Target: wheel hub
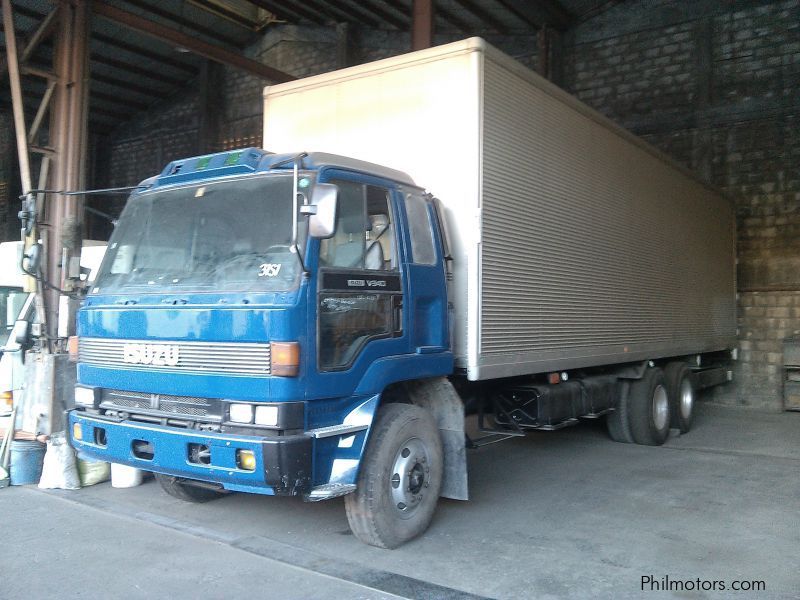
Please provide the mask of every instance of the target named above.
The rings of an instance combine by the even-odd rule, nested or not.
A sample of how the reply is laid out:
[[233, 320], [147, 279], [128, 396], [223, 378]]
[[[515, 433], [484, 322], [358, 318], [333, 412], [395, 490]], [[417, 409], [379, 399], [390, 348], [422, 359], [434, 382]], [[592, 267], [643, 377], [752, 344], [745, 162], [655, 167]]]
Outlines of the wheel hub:
[[669, 414], [669, 405], [668, 398], [665, 387], [662, 385], [658, 385], [653, 392], [653, 401], [652, 405], [653, 411], [653, 419], [656, 429], [662, 430], [667, 426]]
[[390, 477], [390, 484], [392, 502], [402, 518], [409, 518], [418, 508], [429, 486], [429, 458], [424, 444], [419, 438], [411, 438], [401, 445], [393, 462]]
[[680, 402], [679, 406], [681, 414], [684, 420], [688, 420], [691, 416], [693, 408], [693, 391], [691, 383], [688, 379], [684, 379], [681, 384], [680, 393]]

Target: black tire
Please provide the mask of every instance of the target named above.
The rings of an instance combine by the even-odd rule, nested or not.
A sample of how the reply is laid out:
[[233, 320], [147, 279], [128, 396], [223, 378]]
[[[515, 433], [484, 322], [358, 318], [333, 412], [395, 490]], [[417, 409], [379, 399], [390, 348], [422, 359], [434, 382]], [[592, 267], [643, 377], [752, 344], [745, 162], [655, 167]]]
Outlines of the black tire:
[[664, 444], [669, 434], [670, 422], [669, 415], [669, 396], [663, 371], [659, 368], [648, 368], [641, 379], [631, 383], [629, 398], [629, 417], [630, 427], [634, 442], [638, 444], [655, 446]]
[[670, 398], [671, 414], [671, 426], [679, 429], [682, 434], [690, 431], [694, 417], [694, 408], [696, 397], [696, 393], [690, 369], [684, 362], [672, 362], [665, 367], [665, 377]]
[[180, 478], [162, 474], [154, 474], [156, 479], [164, 491], [171, 496], [184, 501], [195, 503], [204, 503], [218, 498], [225, 494], [214, 490], [183, 483]]
[[620, 389], [618, 401], [615, 410], [608, 414], [606, 418], [606, 423], [609, 435], [614, 441], [622, 443], [633, 443], [633, 438], [630, 427], [629, 420], [629, 408], [630, 382], [621, 380], [619, 388]]
[[356, 537], [364, 543], [381, 548], [395, 548], [419, 535], [426, 530], [432, 519], [441, 489], [443, 470], [443, 452], [441, 439], [433, 417], [426, 409], [408, 404], [388, 404], [379, 409], [367, 444], [357, 480], [357, 490], [345, 497], [345, 507], [350, 527]]

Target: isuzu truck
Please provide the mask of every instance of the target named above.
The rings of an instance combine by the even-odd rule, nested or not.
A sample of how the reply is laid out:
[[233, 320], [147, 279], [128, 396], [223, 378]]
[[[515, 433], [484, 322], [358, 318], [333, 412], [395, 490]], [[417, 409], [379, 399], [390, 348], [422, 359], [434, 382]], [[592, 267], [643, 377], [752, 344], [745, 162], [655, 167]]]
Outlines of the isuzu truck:
[[[112, 236], [102, 268], [78, 315], [78, 383], [69, 422], [74, 446], [92, 456], [154, 472], [168, 494], [200, 502], [230, 491], [299, 496], [311, 501], [343, 496], [352, 532], [365, 543], [392, 548], [423, 532], [430, 522], [439, 496], [467, 500], [466, 448], [539, 429], [555, 429], [589, 418], [605, 418], [613, 440], [661, 445], [671, 431], [691, 428], [696, 390], [725, 380], [736, 337], [734, 215], [730, 202], [676, 163], [480, 39], [475, 38], [264, 89], [264, 146], [173, 161], [133, 192]], [[465, 430], [465, 412], [474, 413], [478, 432]]]

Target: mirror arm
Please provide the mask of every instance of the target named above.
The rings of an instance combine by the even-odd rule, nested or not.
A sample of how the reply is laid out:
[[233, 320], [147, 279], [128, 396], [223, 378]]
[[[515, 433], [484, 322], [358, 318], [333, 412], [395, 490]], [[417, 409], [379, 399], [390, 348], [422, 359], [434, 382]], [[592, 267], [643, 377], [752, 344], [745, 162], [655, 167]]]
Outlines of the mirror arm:
[[[298, 246], [299, 217], [298, 216], [298, 180], [299, 176], [298, 167], [298, 160], [302, 158], [303, 154], [294, 161], [293, 170], [293, 193], [292, 226], [292, 237], [290, 249], [295, 253], [299, 261], [304, 277], [308, 277], [309, 273], [305, 265]], [[304, 194], [304, 206], [308, 203]]]

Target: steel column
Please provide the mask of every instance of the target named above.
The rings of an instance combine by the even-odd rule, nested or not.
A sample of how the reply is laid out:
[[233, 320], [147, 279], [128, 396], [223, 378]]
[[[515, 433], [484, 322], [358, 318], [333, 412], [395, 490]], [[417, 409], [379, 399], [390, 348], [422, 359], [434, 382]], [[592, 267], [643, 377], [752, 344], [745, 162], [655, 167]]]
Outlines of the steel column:
[[434, 11], [433, 0], [413, 0], [412, 17], [412, 29], [411, 34], [412, 50], [418, 50], [431, 47], [433, 43], [434, 19]]
[[[88, 46], [90, 31], [90, 2], [86, 0], [61, 1], [58, 8], [59, 12], [57, 36], [54, 51], [55, 72], [58, 78], [51, 117], [51, 142], [56, 152], [53, 162], [52, 187], [59, 190], [75, 190], [85, 188], [85, 175], [87, 146], [89, 73]], [[63, 289], [69, 286], [68, 277], [77, 275], [76, 266], [79, 268], [83, 213], [83, 198], [79, 196], [67, 196], [58, 194], [49, 197], [48, 212], [49, 229], [46, 238], [46, 252], [45, 277], [50, 284]], [[47, 334], [51, 342], [51, 348], [55, 349], [54, 342], [58, 337], [58, 324], [60, 291], [52, 288], [47, 290]], [[67, 335], [73, 334], [72, 308], [67, 318]]]

